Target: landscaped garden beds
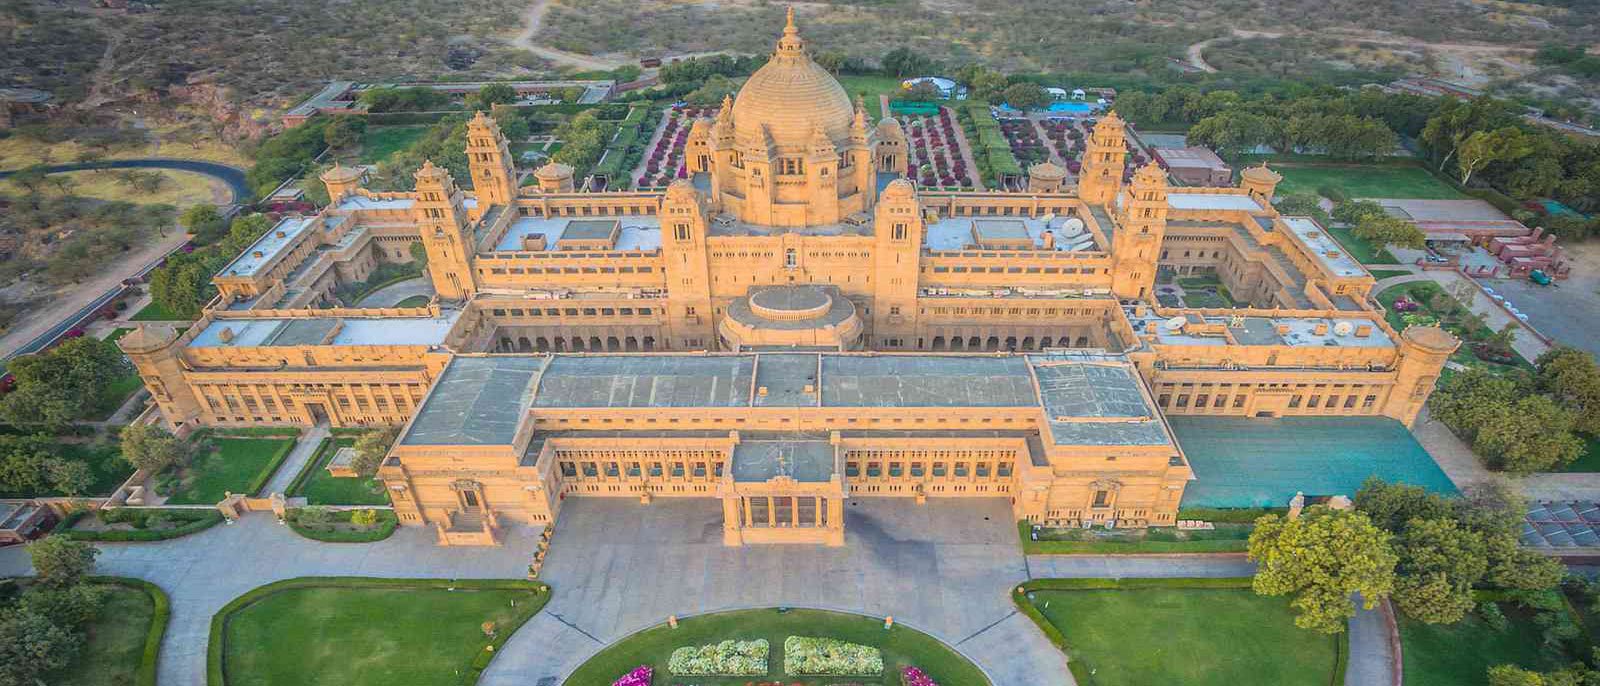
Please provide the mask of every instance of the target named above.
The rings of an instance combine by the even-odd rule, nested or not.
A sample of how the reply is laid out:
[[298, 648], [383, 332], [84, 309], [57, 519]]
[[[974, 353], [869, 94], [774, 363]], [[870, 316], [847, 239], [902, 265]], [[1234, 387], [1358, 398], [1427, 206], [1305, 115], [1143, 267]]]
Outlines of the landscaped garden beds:
[[[983, 672], [956, 651], [930, 636], [898, 624], [887, 630], [881, 618], [826, 611], [794, 609], [764, 609], [720, 613], [680, 619], [676, 629], [663, 625], [634, 634], [601, 651], [578, 668], [566, 681], [567, 686], [611, 686], [647, 666], [657, 684], [693, 684], [697, 686], [745, 686], [749, 684], [780, 683], [786, 686], [834, 686], [847, 683], [868, 686], [902, 686], [905, 667], [916, 669], [917, 686], [980, 686], [989, 683]], [[673, 654], [680, 649], [719, 645], [726, 641], [765, 642], [768, 647], [765, 675], [721, 676], [679, 676], [669, 669]], [[820, 664], [836, 673], [826, 676], [799, 674], [789, 670], [817, 669]], [[797, 652], [798, 662], [789, 658], [791, 649]]]
[[184, 536], [208, 529], [224, 521], [221, 513], [213, 508], [143, 508], [123, 507], [98, 509], [92, 512], [80, 511], [72, 514], [58, 526], [57, 532], [77, 540], [114, 542], [167, 540]]
[[340, 448], [353, 446], [357, 440], [354, 436], [335, 436], [324, 440], [288, 488], [286, 495], [290, 497], [305, 497], [310, 506], [352, 506], [361, 505], [384, 506], [391, 504], [386, 489], [377, 477], [335, 477], [327, 471], [326, 466]]
[[1029, 581], [1012, 593], [1015, 602], [1068, 657], [1070, 670], [1079, 686], [1127, 686], [1149, 684], [1182, 684], [1186, 686], [1234, 686], [1241, 684], [1336, 686], [1343, 684], [1349, 642], [1345, 634], [1330, 636], [1296, 628], [1288, 598], [1256, 596], [1248, 579], [1046, 579]]
[[397, 517], [392, 510], [382, 509], [352, 510], [330, 510], [320, 507], [308, 507], [288, 510], [284, 521], [299, 535], [318, 541], [333, 543], [363, 543], [384, 540], [393, 534], [398, 525]]
[[1145, 529], [1120, 529], [1116, 530], [1040, 527], [1036, 529], [1026, 521], [1019, 521], [1019, 535], [1025, 554], [1161, 554], [1184, 553], [1239, 553], [1245, 551], [1252, 525], [1245, 523], [1216, 523], [1213, 529], [1180, 530], [1173, 527], [1153, 527]]
[[255, 589], [230, 602], [213, 617], [207, 649], [208, 686], [295, 686], [464, 685], [474, 683], [506, 640], [549, 601], [549, 588], [541, 583], [516, 580], [384, 579], [343, 577], [309, 577], [282, 581]]
[[674, 179], [687, 177], [684, 153], [689, 133], [695, 118], [715, 115], [715, 109], [681, 105], [667, 109], [665, 115], [665, 122], [659, 136], [645, 153], [642, 165], [634, 181], [635, 189], [665, 188]]
[[[1481, 367], [1501, 374], [1515, 369], [1532, 370], [1533, 366], [1511, 347], [1506, 354], [1509, 364], [1482, 358], [1474, 352], [1476, 346], [1480, 348], [1491, 343], [1496, 333], [1488, 327], [1473, 321], [1470, 312], [1436, 282], [1420, 281], [1393, 286], [1377, 294], [1376, 298], [1386, 309], [1385, 320], [1398, 332], [1412, 325], [1437, 324], [1462, 340], [1463, 344], [1450, 356], [1450, 361], [1468, 367]], [[1418, 307], [1412, 312], [1401, 312], [1395, 302], [1403, 296]]]
[[923, 188], [946, 189], [970, 189], [975, 186], [961, 152], [956, 123], [949, 109], [940, 106], [938, 116], [908, 115], [902, 117], [908, 145], [908, 159], [913, 176]]

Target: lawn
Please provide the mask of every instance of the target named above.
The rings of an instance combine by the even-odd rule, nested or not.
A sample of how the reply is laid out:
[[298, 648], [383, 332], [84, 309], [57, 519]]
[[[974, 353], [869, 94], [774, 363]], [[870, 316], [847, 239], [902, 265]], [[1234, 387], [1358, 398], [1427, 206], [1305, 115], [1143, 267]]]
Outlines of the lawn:
[[[989, 683], [980, 670], [939, 641], [900, 624], [885, 632], [881, 618], [822, 611], [762, 609], [712, 614], [680, 620], [677, 630], [660, 626], [635, 634], [593, 656], [568, 678], [565, 686], [608, 686], [618, 677], [644, 663], [656, 666], [656, 684], [692, 683], [698, 686], [741, 686], [753, 682], [781, 679], [786, 684], [820, 685], [849, 682], [867, 685], [900, 686], [899, 669], [904, 665], [917, 666], [942, 685], [977, 686]], [[795, 678], [783, 674], [783, 639], [793, 635], [828, 637], [876, 647], [882, 651], [885, 669], [882, 678], [836, 677], [821, 679]], [[770, 646], [767, 678], [671, 677], [665, 668], [672, 651], [678, 647], [713, 643], [725, 640], [751, 640], [765, 637]]]
[[1019, 534], [1025, 554], [1146, 554], [1242, 552], [1246, 550], [1248, 536], [1254, 525], [1221, 523], [1213, 530], [1179, 531], [1172, 527], [1161, 527], [1142, 530], [1120, 530], [1114, 531], [1056, 528], [1041, 528], [1038, 540], [1033, 540], [1031, 526], [1024, 520], [1019, 525]]
[[155, 302], [151, 302], [129, 319], [132, 321], [187, 321], [187, 319], [173, 313], [160, 304]]
[[396, 303], [393, 307], [405, 308], [410, 307], [423, 307], [427, 305], [431, 299], [429, 296], [419, 295], [415, 295], [406, 298]]
[[1561, 470], [1563, 472], [1584, 473], [1600, 472], [1600, 438], [1590, 437], [1584, 437], [1586, 442], [1585, 452], [1575, 461]]
[[[156, 169], [136, 169], [140, 173], [152, 172], [162, 177], [162, 184], [152, 193], [142, 192], [123, 182], [119, 170], [93, 170], [57, 173], [48, 176], [69, 178], [72, 185], [69, 192], [73, 195], [107, 201], [123, 201], [144, 204], [171, 204], [180, 208], [203, 202], [212, 202], [211, 178], [197, 173]], [[19, 195], [23, 192], [14, 182], [0, 180], [0, 191]]]
[[143, 387], [143, 379], [134, 371], [122, 377], [103, 387], [100, 397], [89, 409], [84, 419], [103, 421], [110, 418], [123, 404], [129, 397]]
[[108, 334], [103, 340], [114, 343], [127, 334], [133, 331], [134, 329], [130, 327], [118, 327]]
[[115, 583], [98, 584], [107, 592], [105, 603], [94, 620], [87, 626], [87, 639], [80, 654], [65, 668], [46, 677], [46, 683], [80, 686], [125, 686], [132, 683], [142, 663], [146, 643], [154, 616], [155, 601], [144, 589]]
[[1368, 270], [1376, 280], [1381, 280], [1396, 277], [1413, 275], [1413, 272], [1406, 270], [1374, 269]]
[[883, 94], [893, 96], [900, 91], [900, 79], [888, 76], [870, 75], [842, 75], [837, 78], [852, 101], [859, 95], [863, 97], [865, 106], [874, 123], [883, 117], [878, 95]]
[[1326, 229], [1356, 260], [1364, 265], [1385, 264], [1397, 264], [1397, 259], [1383, 246], [1375, 246], [1365, 239], [1355, 236], [1348, 227], [1338, 226], [1331, 226]]
[[390, 505], [386, 490], [377, 478], [332, 477], [324, 467], [340, 447], [354, 446], [355, 438], [340, 438], [325, 443], [314, 458], [302, 485], [292, 491], [288, 496], [305, 496], [309, 505]]
[[207, 453], [195, 456], [189, 465], [182, 470], [178, 487], [170, 495], [167, 504], [213, 504], [223, 499], [226, 492], [250, 495], [267, 479], [295, 443], [294, 439], [258, 438], [212, 438], [215, 449]]
[[361, 154], [359, 160], [361, 164], [375, 164], [385, 160], [394, 154], [409, 147], [426, 134], [430, 126], [379, 126], [368, 128], [363, 138]]
[[1247, 588], [1248, 579], [1238, 581], [1246, 588], [1131, 588], [1120, 590], [1042, 590], [1030, 592], [1033, 606], [1064, 635], [1080, 686], [1140, 686], [1156, 684], [1182, 684], [1186, 686], [1236, 686], [1240, 684], [1272, 684], [1282, 686], [1328, 686], [1333, 683], [1341, 660], [1339, 639], [1295, 627], [1288, 597], [1260, 597]]
[[1322, 164], [1278, 163], [1272, 167], [1284, 177], [1277, 189], [1278, 194], [1302, 193], [1316, 193], [1323, 187], [1336, 187], [1342, 189], [1347, 197], [1356, 198], [1451, 199], [1462, 199], [1467, 197], [1420, 166], [1405, 164]]
[[1408, 686], [1485, 686], [1487, 668], [1499, 664], [1516, 664], [1525, 668], [1541, 670], [1559, 668], [1564, 662], [1541, 649], [1541, 628], [1534, 624], [1528, 612], [1503, 603], [1502, 608], [1511, 624], [1505, 631], [1496, 631], [1482, 622], [1475, 613], [1452, 625], [1430, 625], [1400, 617], [1400, 633], [1404, 663], [1404, 683]]
[[[469, 582], [340, 579], [336, 580], [298, 579], [251, 599], [248, 593], [241, 607], [227, 606], [213, 623], [213, 636], [221, 634], [220, 669], [228, 686], [387, 686], [400, 683], [410, 686], [472, 684], [475, 678], [474, 661], [490, 642], [481, 628], [484, 622], [493, 622], [502, 640], [543, 607], [550, 594], [525, 581]], [[223, 686], [213, 679], [210, 686]]]

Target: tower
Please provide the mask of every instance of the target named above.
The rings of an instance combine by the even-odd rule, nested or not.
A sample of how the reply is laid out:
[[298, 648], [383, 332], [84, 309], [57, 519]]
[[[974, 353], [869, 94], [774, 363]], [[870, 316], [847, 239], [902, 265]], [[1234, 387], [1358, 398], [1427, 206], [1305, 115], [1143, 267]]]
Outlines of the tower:
[[1165, 172], [1153, 162], [1137, 170], [1114, 220], [1117, 226], [1113, 234], [1112, 257], [1114, 261], [1112, 291], [1115, 296], [1126, 299], [1144, 299], [1150, 296], [1153, 289], [1169, 209], [1167, 196], [1168, 188]]
[[677, 179], [671, 183], [663, 197], [659, 214], [662, 227], [662, 259], [667, 275], [667, 317], [671, 340], [669, 347], [683, 349], [712, 349], [716, 347], [713, 338], [713, 315], [706, 240], [708, 225], [704, 198], [687, 179]]
[[1086, 145], [1079, 183], [1079, 194], [1081, 199], [1090, 204], [1107, 204], [1113, 201], [1121, 190], [1127, 152], [1124, 121], [1113, 111], [1096, 124]]
[[336, 205], [343, 198], [362, 188], [364, 175], [361, 169], [352, 167], [345, 167], [336, 161], [335, 165], [321, 174], [319, 178], [323, 182], [328, 194], [330, 204]]
[[1060, 192], [1066, 176], [1066, 171], [1054, 163], [1044, 161], [1030, 166], [1028, 173], [1028, 193], [1047, 194]]
[[448, 300], [463, 300], [471, 297], [476, 291], [470, 259], [473, 250], [462, 193], [447, 170], [433, 165], [430, 159], [415, 174], [416, 186], [413, 213], [428, 260], [428, 269], [439, 297]]
[[1396, 419], [1409, 426], [1416, 418], [1433, 389], [1447, 359], [1460, 345], [1459, 339], [1437, 326], [1409, 326], [1401, 334], [1399, 344], [1400, 357], [1395, 369], [1395, 381], [1383, 407], [1383, 415]]
[[128, 357], [175, 432], [179, 432], [201, 415], [201, 406], [195, 394], [185, 379], [185, 367], [179, 356], [183, 346], [176, 345], [178, 334], [169, 324], [141, 325], [117, 341], [118, 346]]
[[510, 206], [517, 196], [516, 174], [508, 143], [497, 122], [479, 110], [467, 125], [467, 154], [472, 182], [477, 201], [475, 212], [479, 217], [493, 205]]
[[874, 213], [875, 246], [873, 251], [875, 288], [874, 292], [872, 341], [875, 348], [901, 348], [915, 346], [914, 336], [916, 330], [919, 265], [924, 229], [921, 208], [914, 186], [908, 179], [900, 178], [889, 183], [878, 200]]
[[1277, 184], [1284, 178], [1279, 173], [1269, 169], [1263, 161], [1260, 165], [1250, 167], [1241, 172], [1240, 188], [1247, 191], [1250, 197], [1255, 199], [1265, 207], [1270, 207]]
[[[838, 197], [838, 178], [839, 156], [836, 148], [823, 129], [818, 125], [813, 131], [813, 135], [806, 154], [805, 173], [813, 193], [823, 197]], [[817, 203], [807, 215], [806, 222], [810, 224], [833, 224], [841, 220], [839, 203]]]

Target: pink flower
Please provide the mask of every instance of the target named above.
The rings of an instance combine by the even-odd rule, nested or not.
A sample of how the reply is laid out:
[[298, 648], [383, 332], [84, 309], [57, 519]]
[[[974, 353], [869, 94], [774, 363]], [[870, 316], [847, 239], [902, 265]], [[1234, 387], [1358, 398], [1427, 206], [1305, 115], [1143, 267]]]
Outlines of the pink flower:
[[631, 671], [617, 680], [613, 682], [612, 686], [650, 686], [653, 674], [653, 668], [648, 665], [643, 665]]
[[902, 682], [904, 686], [939, 686], [936, 682], [918, 668], [911, 666], [906, 666], [901, 669]]

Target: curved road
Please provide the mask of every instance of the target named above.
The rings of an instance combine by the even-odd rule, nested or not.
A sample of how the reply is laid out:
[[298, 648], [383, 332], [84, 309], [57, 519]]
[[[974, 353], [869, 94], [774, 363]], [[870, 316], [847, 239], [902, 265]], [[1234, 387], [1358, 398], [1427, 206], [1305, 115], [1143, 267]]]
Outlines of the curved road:
[[[234, 204], [250, 197], [252, 193], [246, 180], [245, 170], [221, 163], [205, 161], [170, 158], [142, 158], [53, 165], [43, 167], [47, 173], [70, 172], [103, 169], [164, 169], [197, 173], [215, 178], [228, 185]], [[0, 171], [0, 179], [4, 179], [18, 170]]]

